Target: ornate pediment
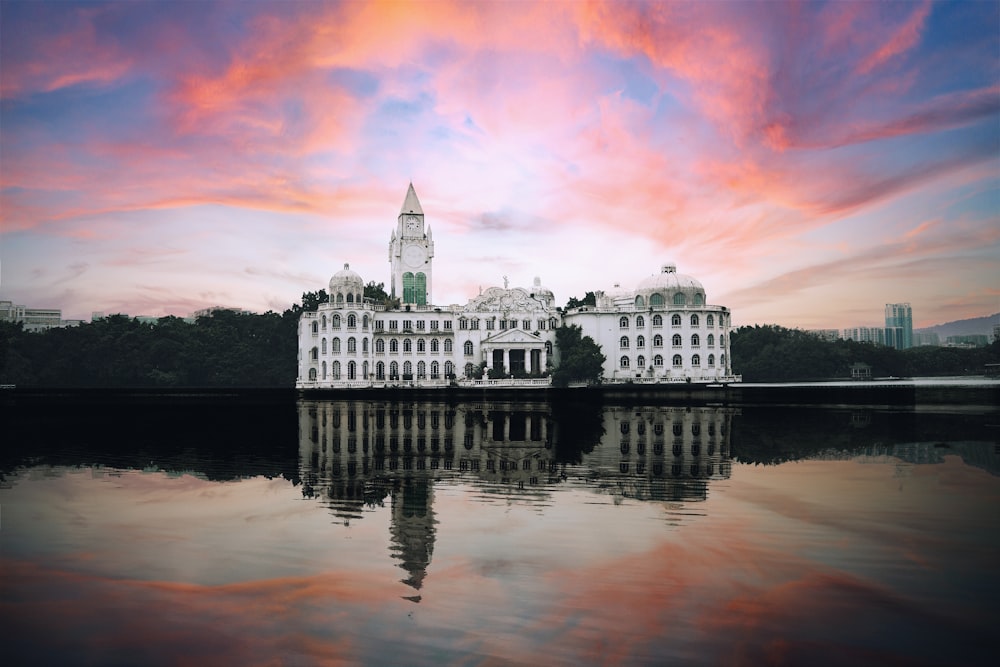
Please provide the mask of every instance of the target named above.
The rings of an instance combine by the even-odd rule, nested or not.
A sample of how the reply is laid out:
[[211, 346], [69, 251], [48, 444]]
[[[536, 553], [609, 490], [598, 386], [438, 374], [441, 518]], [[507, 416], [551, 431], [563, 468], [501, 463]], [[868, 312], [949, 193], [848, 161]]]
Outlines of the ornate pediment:
[[529, 332], [518, 329], [509, 329], [511, 330], [502, 331], [483, 340], [483, 344], [496, 344], [500, 343], [507, 344], [515, 344], [519, 343], [526, 344], [539, 344], [543, 343], [543, 339]]
[[545, 308], [543, 302], [533, 297], [523, 288], [512, 288], [490, 287], [476, 297], [469, 301], [463, 309], [466, 312], [534, 312]]

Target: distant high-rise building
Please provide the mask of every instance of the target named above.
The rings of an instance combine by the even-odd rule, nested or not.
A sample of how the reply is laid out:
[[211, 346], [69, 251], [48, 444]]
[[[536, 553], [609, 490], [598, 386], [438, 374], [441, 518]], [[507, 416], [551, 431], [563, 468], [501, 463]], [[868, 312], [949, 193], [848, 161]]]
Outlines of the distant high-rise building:
[[912, 309], [909, 303], [901, 303], [897, 304], [885, 304], [885, 344], [901, 350], [913, 347]]

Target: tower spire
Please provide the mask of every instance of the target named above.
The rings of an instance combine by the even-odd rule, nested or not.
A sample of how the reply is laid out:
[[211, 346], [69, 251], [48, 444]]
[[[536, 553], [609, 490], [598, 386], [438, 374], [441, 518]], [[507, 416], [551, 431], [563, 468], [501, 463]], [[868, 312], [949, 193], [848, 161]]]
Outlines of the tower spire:
[[400, 214], [413, 214], [424, 215], [423, 211], [414, 189], [412, 182], [410, 182], [403, 204], [400, 211]]

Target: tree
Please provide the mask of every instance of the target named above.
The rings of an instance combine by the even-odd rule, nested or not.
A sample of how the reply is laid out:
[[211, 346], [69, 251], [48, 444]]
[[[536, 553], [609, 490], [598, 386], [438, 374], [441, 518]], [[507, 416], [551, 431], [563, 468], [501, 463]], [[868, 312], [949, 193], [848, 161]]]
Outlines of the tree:
[[373, 303], [387, 305], [392, 301], [389, 295], [385, 290], [385, 286], [383, 282], [376, 283], [373, 281], [369, 281], [364, 287], [363, 295], [365, 299], [370, 299]]
[[596, 294], [592, 291], [588, 291], [582, 300], [572, 297], [568, 301], [566, 305], [566, 309], [576, 308], [586, 306], [596, 306]]
[[600, 383], [603, 376], [603, 365], [606, 359], [605, 355], [601, 353], [601, 348], [591, 337], [582, 335], [582, 329], [578, 326], [570, 326], [562, 325], [556, 331], [556, 343], [560, 356], [560, 363], [552, 375], [553, 386], [565, 387], [572, 382]]

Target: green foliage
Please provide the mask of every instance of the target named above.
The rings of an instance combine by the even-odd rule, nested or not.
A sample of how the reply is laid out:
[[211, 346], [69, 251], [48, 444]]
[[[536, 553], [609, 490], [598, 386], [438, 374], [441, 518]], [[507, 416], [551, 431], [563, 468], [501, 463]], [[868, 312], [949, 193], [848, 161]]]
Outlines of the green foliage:
[[742, 375], [745, 382], [774, 382], [849, 378], [851, 365], [859, 362], [869, 364], [873, 377], [895, 377], [962, 375], [982, 375], [985, 363], [997, 363], [1000, 356], [1000, 344], [995, 343], [985, 348], [968, 349], [924, 347], [900, 351], [889, 347], [843, 340], [833, 342], [825, 341], [812, 334], [775, 325], [744, 326], [731, 334], [731, 353], [734, 372]]
[[369, 281], [364, 288], [363, 295], [365, 299], [371, 299], [373, 303], [384, 305], [390, 305], [392, 301], [389, 295], [385, 290], [385, 284], [381, 282], [376, 284], [374, 281]]
[[507, 377], [503, 364], [500, 364], [488, 369], [487, 374], [488, 379], [503, 379]]
[[596, 306], [596, 294], [592, 291], [588, 291], [582, 300], [572, 297], [568, 301], [566, 305], [566, 309], [576, 308], [584, 306]]
[[218, 310], [211, 316], [200, 317], [193, 324], [176, 317], [161, 318], [156, 324], [145, 324], [121, 315], [115, 315], [78, 326], [33, 333], [24, 332], [20, 325], [0, 322], [0, 383], [45, 387], [293, 387], [296, 376], [297, 330], [299, 315], [306, 309], [314, 309], [327, 300], [326, 291], [304, 293], [303, 301], [282, 313], [244, 314]]
[[573, 382], [579, 382], [598, 383], [602, 380], [605, 357], [601, 352], [600, 346], [589, 336], [582, 336], [582, 329], [577, 326], [570, 326], [562, 325], [556, 331], [556, 342], [560, 355], [560, 363], [553, 373], [552, 378], [553, 386], [564, 387]]

